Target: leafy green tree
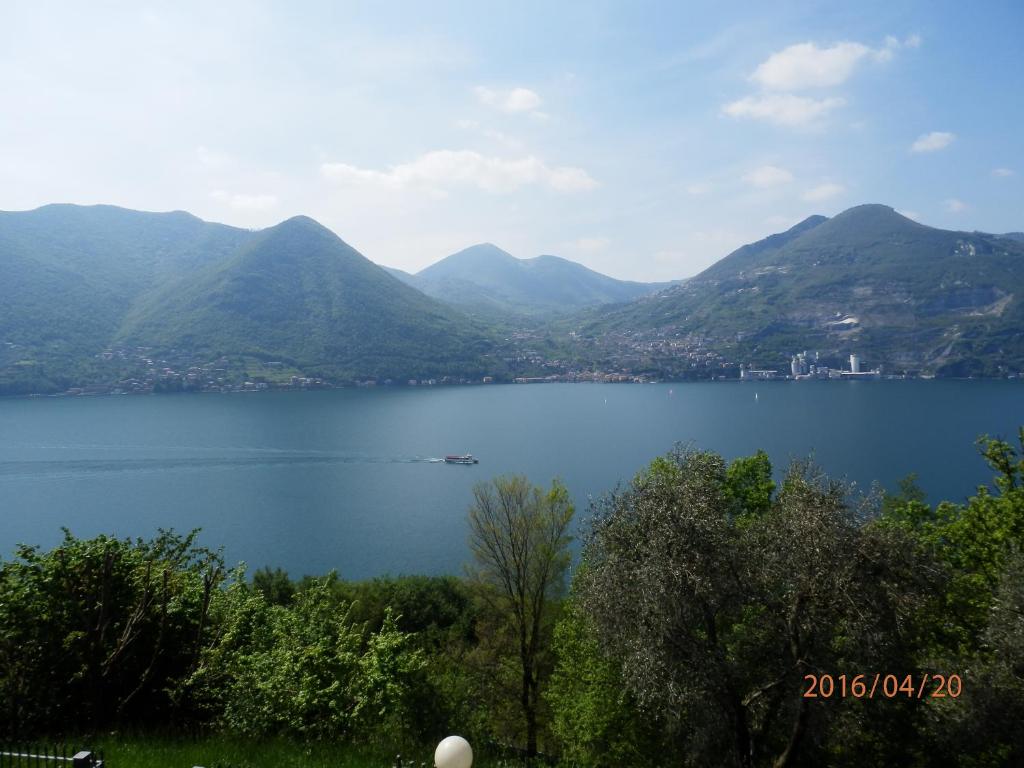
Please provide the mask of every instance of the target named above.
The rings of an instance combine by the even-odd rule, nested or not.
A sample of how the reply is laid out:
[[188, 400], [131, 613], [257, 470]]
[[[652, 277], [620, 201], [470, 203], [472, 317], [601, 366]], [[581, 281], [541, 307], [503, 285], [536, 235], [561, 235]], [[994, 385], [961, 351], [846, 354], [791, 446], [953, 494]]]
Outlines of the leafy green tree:
[[518, 695], [525, 731], [527, 756], [537, 754], [542, 678], [550, 668], [550, 641], [570, 559], [568, 530], [574, 511], [567, 489], [556, 480], [548, 490], [533, 486], [522, 476], [499, 477], [474, 487], [474, 503], [469, 510], [470, 546], [475, 560], [469, 575], [490, 617], [482, 625], [489, 635], [488, 640], [497, 658], [514, 657], [519, 680]]
[[991, 767], [1024, 764], [1024, 733], [1019, 726], [1024, 716], [1024, 556], [1015, 551], [1008, 559], [1007, 567], [993, 598], [987, 627], [978, 640], [978, 649], [969, 657], [948, 655], [943, 666], [948, 673], [957, 673], [962, 683], [959, 697], [934, 700], [930, 709], [930, 721], [925, 732], [933, 751], [947, 756], [944, 764], [973, 768]]
[[899, 527], [915, 536], [920, 547], [932, 554], [946, 570], [949, 578], [940, 603], [933, 613], [932, 622], [934, 653], [939, 654], [946, 648], [965, 655], [975, 652], [988, 623], [993, 599], [1006, 570], [1007, 559], [1013, 552], [1024, 550], [1024, 431], [1023, 427], [1018, 434], [1020, 450], [1003, 440], [982, 436], [978, 441], [979, 451], [995, 473], [994, 490], [981, 485], [965, 505], [943, 501], [933, 508], [926, 504], [922, 494], [911, 484], [905, 484], [900, 493], [888, 498], [884, 506], [883, 524]]
[[13, 736], [62, 727], [71, 722], [80, 727], [105, 727], [117, 724], [144, 724], [164, 721], [176, 707], [166, 693], [193, 669], [213, 634], [209, 613], [226, 575], [220, 554], [195, 545], [196, 532], [183, 536], [165, 530], [152, 540], [120, 540], [104, 536], [86, 540], [74, 538], [66, 528], [63, 543], [47, 553], [35, 547], [20, 546], [14, 559], [0, 563], [0, 729]]
[[762, 450], [758, 450], [753, 456], [737, 458], [731, 462], [726, 471], [725, 484], [725, 496], [735, 503], [740, 514], [761, 516], [770, 509], [775, 488], [775, 484], [772, 478], [772, 468], [768, 455]]
[[205, 652], [201, 666], [187, 683], [186, 693], [202, 702], [208, 714], [228, 731], [254, 737], [290, 735], [353, 740], [383, 736], [394, 740], [405, 736], [413, 719], [407, 705], [424, 662], [422, 652], [411, 647], [410, 636], [398, 630], [393, 616], [388, 611], [379, 630], [365, 634], [364, 627], [351, 621], [348, 607], [338, 607], [331, 598], [331, 578], [324, 578], [298, 593], [291, 606], [269, 605], [261, 594], [236, 586], [226, 591], [219, 618], [223, 630], [217, 643]]
[[724, 461], [715, 454], [681, 450], [656, 460], [625, 489], [604, 499], [584, 551], [585, 571], [579, 585], [581, 605], [594, 625], [602, 650], [620, 662], [624, 682], [642, 710], [657, 712], [684, 743], [690, 761], [723, 765], [793, 765], [803, 756], [825, 755], [829, 726], [837, 714], [837, 702], [805, 698], [806, 674], [871, 668], [885, 660], [899, 657], [900, 626], [908, 610], [899, 542], [882, 534], [867, 536], [860, 523], [864, 512], [846, 505], [847, 488], [822, 476], [807, 465], [795, 464], [767, 509], [760, 494], [736, 494]]
[[575, 765], [597, 768], [614, 768], [631, 765], [653, 766], [662, 764], [671, 753], [667, 747], [662, 724], [653, 713], [640, 711], [623, 681], [619, 663], [601, 651], [594, 628], [575, 600], [570, 597], [556, 627], [553, 641], [557, 661], [545, 695], [552, 712], [551, 729], [559, 744], [562, 758]]
[[921, 663], [941, 673], [962, 675], [964, 693], [956, 699], [929, 700], [921, 726], [922, 740], [930, 743], [920, 749], [920, 764], [935, 764], [935, 753], [946, 755], [946, 764], [975, 767], [1017, 764], [1024, 758], [1024, 746], [1018, 724], [1024, 713], [1019, 705], [1024, 695], [1024, 658], [1021, 654], [1024, 610], [1024, 458], [1024, 429], [1018, 432], [1019, 449], [1004, 440], [983, 436], [978, 441], [979, 451], [995, 474], [991, 487], [981, 486], [964, 505], [945, 501], [930, 507], [914, 484], [906, 483], [885, 501], [879, 527], [897, 528], [909, 534], [918, 550], [929, 554], [944, 578], [931, 597], [918, 603], [914, 622], [920, 634], [916, 647]]
[[268, 603], [278, 605], [287, 605], [291, 603], [295, 595], [296, 587], [289, 577], [287, 572], [279, 567], [272, 570], [267, 566], [256, 571], [253, 576], [253, 587], [262, 594]]

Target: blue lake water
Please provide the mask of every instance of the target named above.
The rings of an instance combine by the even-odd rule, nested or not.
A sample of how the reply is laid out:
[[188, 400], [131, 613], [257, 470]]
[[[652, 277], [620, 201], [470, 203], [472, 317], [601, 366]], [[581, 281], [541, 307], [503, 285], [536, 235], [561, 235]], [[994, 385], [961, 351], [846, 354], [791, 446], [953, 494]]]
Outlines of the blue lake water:
[[[337, 569], [343, 577], [358, 578], [387, 573], [460, 572], [467, 554], [465, 518], [473, 483], [506, 473], [524, 473], [539, 484], [560, 476], [576, 499], [578, 523], [585, 524], [588, 503], [679, 442], [718, 451], [729, 459], [764, 448], [780, 470], [793, 458], [812, 455], [825, 470], [868, 487], [874, 480], [891, 489], [898, 479], [914, 471], [931, 499], [961, 500], [991, 478], [973, 443], [980, 432], [1011, 437], [1024, 421], [1024, 383], [1004, 381], [885, 381], [857, 382], [698, 383], [643, 385], [560, 384], [207, 395], [0, 399], [0, 556], [10, 557], [16, 543], [55, 545], [65, 525], [78, 535], [152, 536], [158, 528], [203, 529], [200, 542], [210, 547], [224, 546], [229, 562], [281, 566], [295, 576]], [[477, 454], [480, 465], [454, 466], [429, 461], [450, 452]]]

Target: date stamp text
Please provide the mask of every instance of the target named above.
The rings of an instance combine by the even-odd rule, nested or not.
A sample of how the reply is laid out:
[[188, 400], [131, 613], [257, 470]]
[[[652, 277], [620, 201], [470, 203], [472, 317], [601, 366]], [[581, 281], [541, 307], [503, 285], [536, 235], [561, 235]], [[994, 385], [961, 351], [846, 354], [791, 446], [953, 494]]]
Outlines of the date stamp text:
[[954, 674], [948, 675], [925, 673], [918, 675], [904, 675], [876, 673], [854, 675], [808, 674], [804, 676], [806, 687], [803, 693], [803, 698], [856, 698], [860, 699], [887, 698], [957, 698], [962, 694], [963, 685], [960, 675]]

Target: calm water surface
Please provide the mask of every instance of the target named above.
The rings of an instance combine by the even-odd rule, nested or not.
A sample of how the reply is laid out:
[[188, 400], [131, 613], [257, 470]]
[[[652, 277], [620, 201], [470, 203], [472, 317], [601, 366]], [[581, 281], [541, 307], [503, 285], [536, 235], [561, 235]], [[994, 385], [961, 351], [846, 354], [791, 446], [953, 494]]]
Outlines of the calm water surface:
[[[524, 473], [539, 484], [561, 476], [577, 501], [578, 519], [586, 518], [588, 497], [601, 495], [678, 441], [712, 449], [730, 458], [766, 449], [777, 467], [812, 453], [827, 471], [866, 486], [876, 480], [887, 487], [914, 471], [932, 499], [962, 499], [990, 478], [972, 443], [979, 432], [1011, 436], [1024, 421], [1024, 383], [996, 381], [910, 381], [906, 382], [800, 382], [637, 385], [528, 385], [211, 395], [0, 400], [0, 556], [9, 557], [16, 543], [55, 545], [66, 525], [77, 535], [151, 536], [158, 528], [203, 529], [201, 543], [224, 547], [229, 562], [282, 566], [294, 575], [337, 569], [345, 577], [357, 578], [386, 573], [459, 572], [467, 555], [465, 516], [474, 482], [505, 473]], [[469, 468], [430, 461], [450, 452], [474, 452], [482, 462]]]

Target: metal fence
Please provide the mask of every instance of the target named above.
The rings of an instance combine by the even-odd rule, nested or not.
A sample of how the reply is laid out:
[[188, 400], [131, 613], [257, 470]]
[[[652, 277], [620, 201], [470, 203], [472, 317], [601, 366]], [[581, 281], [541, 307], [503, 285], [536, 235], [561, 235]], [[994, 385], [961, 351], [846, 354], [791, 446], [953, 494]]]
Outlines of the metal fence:
[[35, 745], [29, 746], [0, 745], [0, 768], [104, 768], [103, 752], [97, 753], [85, 750], [77, 750], [64, 746]]

